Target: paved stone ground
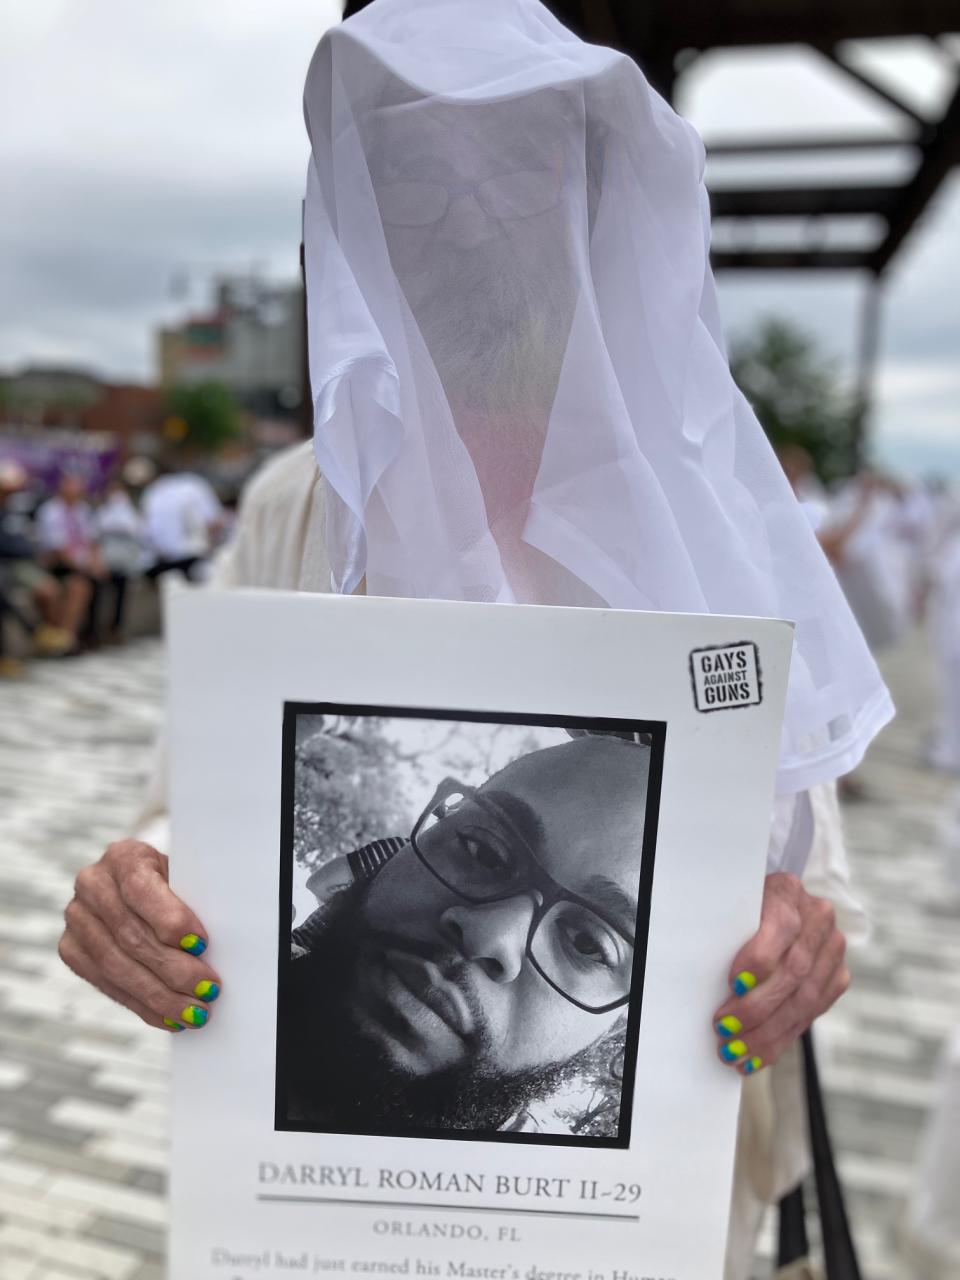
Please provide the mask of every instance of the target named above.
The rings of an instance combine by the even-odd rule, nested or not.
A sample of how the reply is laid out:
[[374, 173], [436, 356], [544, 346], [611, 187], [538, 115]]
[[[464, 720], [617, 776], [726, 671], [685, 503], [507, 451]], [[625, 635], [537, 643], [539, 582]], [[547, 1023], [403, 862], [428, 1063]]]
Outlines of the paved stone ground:
[[[0, 1280], [161, 1280], [164, 1248], [168, 1039], [147, 1029], [72, 978], [55, 956], [61, 913], [77, 869], [125, 830], [138, 805], [162, 698], [162, 658], [157, 642], [139, 642], [123, 650], [64, 663], [33, 666], [28, 681], [0, 688]], [[948, 888], [938, 844], [953, 785], [916, 763], [933, 704], [927, 656], [917, 636], [887, 664], [901, 716], [876, 746], [862, 774], [873, 798], [847, 809], [848, 828], [856, 876], [876, 926], [873, 938], [853, 959], [855, 987], [822, 1024], [819, 1041], [831, 1120], [868, 1280], [913, 1280], [897, 1261], [896, 1230], [923, 1118], [931, 1100], [931, 1078], [939, 1042], [960, 1020], [960, 901]], [[770, 1276], [769, 1262], [760, 1257], [756, 1276]]]

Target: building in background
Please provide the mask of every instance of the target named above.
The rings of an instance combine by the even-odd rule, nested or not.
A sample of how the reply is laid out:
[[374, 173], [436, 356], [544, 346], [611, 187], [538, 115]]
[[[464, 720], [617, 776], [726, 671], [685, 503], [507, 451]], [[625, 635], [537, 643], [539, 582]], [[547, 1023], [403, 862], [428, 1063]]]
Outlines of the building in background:
[[297, 419], [302, 399], [304, 356], [303, 294], [299, 283], [269, 284], [253, 276], [232, 276], [216, 281], [214, 304], [208, 312], [189, 316], [180, 324], [159, 329], [156, 336], [159, 383], [163, 389], [215, 382], [227, 387], [242, 408], [261, 419]]
[[[216, 278], [212, 309], [155, 332], [158, 367], [157, 386], [109, 382], [86, 368], [37, 363], [0, 375], [0, 458], [14, 458], [27, 468], [39, 490], [50, 490], [63, 468], [80, 471], [98, 492], [112, 472], [134, 454], [158, 458], [173, 447], [192, 446], [201, 456], [194, 462], [229, 500], [261, 458], [301, 437], [306, 360], [303, 293], [299, 283], [269, 284], [254, 274]], [[209, 419], [216, 409], [231, 420], [231, 428], [212, 440]]]

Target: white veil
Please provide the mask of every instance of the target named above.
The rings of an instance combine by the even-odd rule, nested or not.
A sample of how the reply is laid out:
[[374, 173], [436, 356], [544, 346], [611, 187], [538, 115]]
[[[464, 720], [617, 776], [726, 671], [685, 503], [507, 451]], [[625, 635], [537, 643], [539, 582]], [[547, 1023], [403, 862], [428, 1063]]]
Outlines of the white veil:
[[317, 460], [328, 486], [328, 546], [336, 591], [351, 592], [364, 576], [370, 594], [785, 617], [798, 624], [778, 782], [781, 791], [798, 790], [851, 769], [893, 710], [886, 689], [802, 510], [728, 368], [709, 263], [709, 214], [700, 137], [652, 90], [630, 58], [575, 38], [536, 0], [378, 0], [323, 38], [307, 73], [304, 109], [312, 147], [305, 211], [309, 348]]

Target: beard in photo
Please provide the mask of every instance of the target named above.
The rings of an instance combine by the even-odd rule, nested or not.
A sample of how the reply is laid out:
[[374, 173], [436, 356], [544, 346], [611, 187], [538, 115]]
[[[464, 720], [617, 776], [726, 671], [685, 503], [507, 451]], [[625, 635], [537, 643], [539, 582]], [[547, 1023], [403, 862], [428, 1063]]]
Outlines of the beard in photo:
[[[280, 1081], [286, 1120], [297, 1128], [376, 1132], [428, 1129], [497, 1132], [534, 1102], [546, 1098], [579, 1073], [595, 1053], [598, 1041], [567, 1059], [512, 1072], [497, 1066], [486, 1019], [463, 956], [447, 948], [405, 939], [402, 945], [436, 964], [446, 981], [456, 984], [473, 1015], [466, 1059], [455, 1066], [422, 1074], [399, 1068], [381, 1045], [365, 1034], [353, 1011], [356, 970], [374, 950], [399, 943], [399, 938], [369, 932], [363, 922], [362, 905], [367, 885], [359, 885], [343, 892], [335, 905], [330, 924], [309, 954], [291, 962], [290, 976], [281, 1002], [279, 1037], [284, 1073]], [[611, 1059], [623, 1037], [621, 1029], [611, 1035]]]

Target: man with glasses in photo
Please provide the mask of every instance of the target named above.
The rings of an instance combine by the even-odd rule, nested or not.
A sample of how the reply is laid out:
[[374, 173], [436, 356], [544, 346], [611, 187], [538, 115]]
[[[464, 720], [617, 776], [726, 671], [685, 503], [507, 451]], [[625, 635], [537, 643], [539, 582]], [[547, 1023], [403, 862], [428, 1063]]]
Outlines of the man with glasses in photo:
[[[408, 1134], [432, 1130], [573, 1132], [577, 1106], [566, 1105], [587, 1076], [604, 1063], [608, 1089], [617, 1088], [635, 968], [638, 902], [650, 749], [634, 741], [589, 736], [522, 756], [476, 789], [449, 778], [441, 782], [407, 840], [382, 841], [352, 856], [356, 879], [294, 932], [295, 955], [280, 1002], [279, 1097], [283, 1128]], [[605, 1110], [599, 1136], [617, 1136], [620, 1097]]]

